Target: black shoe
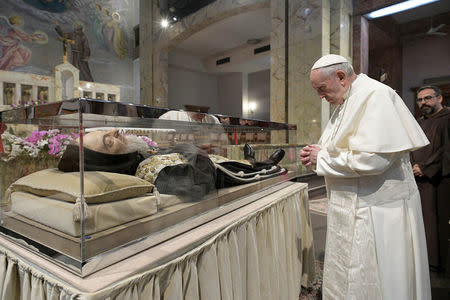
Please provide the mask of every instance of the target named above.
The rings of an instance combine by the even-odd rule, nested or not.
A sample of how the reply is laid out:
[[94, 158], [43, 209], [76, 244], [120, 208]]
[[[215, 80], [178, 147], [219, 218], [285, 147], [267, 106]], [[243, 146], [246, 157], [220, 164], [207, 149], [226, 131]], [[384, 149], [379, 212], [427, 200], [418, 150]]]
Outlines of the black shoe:
[[249, 162], [253, 164], [255, 161], [255, 151], [249, 144], [245, 144], [243, 149], [244, 153], [244, 159], [248, 160]]
[[271, 154], [271, 156], [264, 162], [269, 163], [275, 165], [276, 165], [283, 159], [285, 155], [285, 151], [283, 149], [279, 149], [277, 150]]

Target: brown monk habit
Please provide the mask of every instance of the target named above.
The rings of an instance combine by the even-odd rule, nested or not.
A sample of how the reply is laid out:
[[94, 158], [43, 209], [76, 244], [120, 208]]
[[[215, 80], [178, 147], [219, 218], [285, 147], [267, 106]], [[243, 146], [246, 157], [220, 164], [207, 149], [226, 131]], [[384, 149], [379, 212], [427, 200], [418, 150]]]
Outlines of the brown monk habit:
[[55, 29], [59, 36], [74, 42], [70, 44], [71, 48], [71, 52], [70, 61], [72, 65], [76, 67], [79, 71], [79, 79], [85, 81], [93, 82], [94, 80], [91, 74], [88, 62], [88, 59], [90, 55], [90, 50], [87, 38], [83, 31], [82, 27], [79, 26], [77, 29], [71, 32], [63, 32], [59, 26], [56, 26]]
[[445, 107], [432, 117], [422, 117], [417, 120], [430, 142], [430, 144], [411, 153], [411, 165], [418, 164], [424, 175], [423, 177], [416, 177], [416, 179], [421, 197], [422, 209], [425, 226], [429, 263], [432, 266], [445, 268], [448, 249], [450, 209], [450, 108]]

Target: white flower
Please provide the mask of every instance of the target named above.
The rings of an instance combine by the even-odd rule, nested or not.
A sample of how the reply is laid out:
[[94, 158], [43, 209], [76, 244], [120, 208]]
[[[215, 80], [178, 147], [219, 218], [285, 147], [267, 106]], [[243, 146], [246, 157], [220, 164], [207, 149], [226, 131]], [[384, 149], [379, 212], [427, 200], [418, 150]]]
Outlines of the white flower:
[[12, 135], [7, 131], [2, 134], [2, 139], [5, 143], [9, 143], [11, 144], [16, 140], [16, 136], [14, 135]]
[[17, 144], [13, 144], [12, 147], [10, 155], [13, 157], [15, 157], [23, 153], [21, 146]]
[[47, 135], [50, 137], [54, 136], [59, 134], [61, 132], [57, 129], [54, 129], [47, 131]]
[[42, 148], [46, 145], [48, 144], [48, 140], [41, 140], [37, 142], [37, 147]]
[[37, 157], [39, 153], [39, 149], [35, 148], [32, 148], [29, 154], [31, 157]]

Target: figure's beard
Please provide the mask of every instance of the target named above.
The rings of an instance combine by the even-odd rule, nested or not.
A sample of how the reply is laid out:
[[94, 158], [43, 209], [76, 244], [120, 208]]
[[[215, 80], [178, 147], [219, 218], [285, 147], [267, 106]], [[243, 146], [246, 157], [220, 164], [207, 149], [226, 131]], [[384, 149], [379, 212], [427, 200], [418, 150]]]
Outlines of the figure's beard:
[[141, 138], [135, 135], [126, 135], [127, 144], [126, 147], [126, 153], [136, 152], [136, 151], [146, 158], [150, 156], [150, 148], [146, 142]]
[[427, 116], [432, 114], [436, 111], [436, 107], [432, 106], [429, 106], [424, 104], [420, 109], [423, 115]]

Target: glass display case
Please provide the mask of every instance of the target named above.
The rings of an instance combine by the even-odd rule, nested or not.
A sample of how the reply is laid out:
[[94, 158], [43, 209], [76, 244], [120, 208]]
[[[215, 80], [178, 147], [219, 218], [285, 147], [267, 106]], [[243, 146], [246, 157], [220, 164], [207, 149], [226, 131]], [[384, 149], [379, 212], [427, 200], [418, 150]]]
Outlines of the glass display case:
[[[0, 112], [1, 130], [0, 166], [1, 234], [81, 276], [85, 276], [183, 232], [190, 228], [179, 225], [194, 216], [205, 215], [201, 223], [237, 208], [227, 205], [237, 199], [276, 185], [281, 181], [289, 180], [301, 173], [301, 165], [297, 160], [299, 148], [295, 141], [296, 129], [294, 125], [191, 112], [176, 112], [175, 120], [167, 117], [168, 109], [82, 98], [13, 109]], [[219, 207], [221, 211], [208, 217], [205, 213]], [[284, 139], [285, 143], [274, 142]]]

